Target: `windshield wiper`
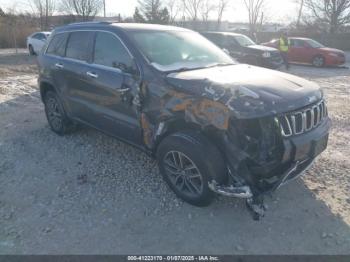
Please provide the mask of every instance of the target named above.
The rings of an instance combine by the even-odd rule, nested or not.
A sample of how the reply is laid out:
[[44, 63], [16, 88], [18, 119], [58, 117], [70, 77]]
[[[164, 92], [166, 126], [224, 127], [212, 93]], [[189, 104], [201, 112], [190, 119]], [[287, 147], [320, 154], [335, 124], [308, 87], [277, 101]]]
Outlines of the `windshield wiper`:
[[166, 71], [167, 73], [178, 72], [182, 72], [196, 70], [205, 69], [215, 67], [223, 66], [236, 65], [232, 63], [214, 63], [216, 64], [207, 65], [209, 66], [195, 67], [182, 67], [177, 69]]
[[182, 67], [177, 69], [166, 71], [167, 73], [176, 72], [181, 72], [194, 70], [208, 68], [206, 67]]
[[225, 66], [236, 65], [233, 63], [218, 63], [210, 65], [206, 67], [203, 68], [207, 68], [218, 67]]

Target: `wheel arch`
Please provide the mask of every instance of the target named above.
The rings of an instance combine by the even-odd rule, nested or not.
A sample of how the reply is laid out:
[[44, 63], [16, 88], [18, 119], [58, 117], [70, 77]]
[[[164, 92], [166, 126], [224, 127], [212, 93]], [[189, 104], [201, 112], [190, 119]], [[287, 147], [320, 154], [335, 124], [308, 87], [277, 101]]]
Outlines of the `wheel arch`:
[[52, 91], [56, 93], [57, 93], [57, 91], [53, 84], [47, 81], [41, 81], [39, 85], [40, 91], [41, 100], [44, 101], [44, 98], [47, 91]]
[[153, 149], [153, 152], [155, 155], [160, 145], [164, 139], [171, 135], [179, 132], [192, 131], [197, 132], [203, 135], [214, 145], [218, 147], [219, 151], [221, 151], [219, 147], [217, 145], [217, 141], [219, 138], [219, 132], [223, 132], [221, 131], [220, 131], [216, 128], [212, 126], [203, 127], [198, 124], [190, 122], [188, 122], [183, 119], [175, 119], [171, 121], [164, 122], [163, 132], [158, 136], [156, 137], [155, 142]]

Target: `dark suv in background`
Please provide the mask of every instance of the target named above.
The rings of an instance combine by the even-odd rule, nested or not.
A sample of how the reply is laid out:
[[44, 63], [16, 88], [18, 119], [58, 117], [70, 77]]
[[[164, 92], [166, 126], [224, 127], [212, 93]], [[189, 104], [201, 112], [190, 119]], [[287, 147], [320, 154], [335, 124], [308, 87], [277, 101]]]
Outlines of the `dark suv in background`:
[[255, 42], [245, 35], [233, 33], [225, 32], [205, 32], [201, 34], [203, 35], [228, 53], [240, 63], [245, 63], [273, 69], [277, 69], [283, 65], [283, 61], [281, 56], [279, 50], [274, 48], [261, 45], [257, 45]]
[[61, 136], [73, 130], [77, 123], [85, 124], [131, 144], [157, 158], [161, 174], [174, 192], [185, 201], [198, 206], [209, 205], [214, 192], [227, 196], [245, 198], [255, 217], [259, 219], [264, 210], [262, 200], [264, 194], [275, 190], [280, 186], [302, 174], [327, 145], [330, 122], [322, 92], [317, 85], [300, 78], [279, 72], [237, 63], [219, 48], [199, 34], [185, 29], [165, 26], [134, 24], [120, 24], [105, 22], [70, 24], [54, 30], [44, 50], [39, 56], [40, 75], [38, 80], [47, 118], [51, 129]]

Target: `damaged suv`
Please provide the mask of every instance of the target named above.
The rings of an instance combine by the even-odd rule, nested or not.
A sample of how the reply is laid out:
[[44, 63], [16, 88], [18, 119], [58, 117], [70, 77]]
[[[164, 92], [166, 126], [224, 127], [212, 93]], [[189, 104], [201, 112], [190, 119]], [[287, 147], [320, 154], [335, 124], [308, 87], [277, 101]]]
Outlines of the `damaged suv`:
[[111, 22], [92, 22], [73, 24], [58, 28], [51, 35], [47, 45], [39, 56], [40, 75], [38, 80], [47, 118], [51, 129], [59, 135], [72, 131], [78, 122], [90, 126], [142, 149], [157, 159], [162, 176], [174, 192], [186, 202], [199, 206], [208, 205], [216, 193], [231, 197], [245, 198], [256, 219], [264, 213], [263, 196], [303, 173], [327, 146], [330, 121], [322, 92], [316, 84], [288, 74], [237, 63], [224, 52], [199, 34], [189, 30], [166, 26], [134, 24], [119, 24]]

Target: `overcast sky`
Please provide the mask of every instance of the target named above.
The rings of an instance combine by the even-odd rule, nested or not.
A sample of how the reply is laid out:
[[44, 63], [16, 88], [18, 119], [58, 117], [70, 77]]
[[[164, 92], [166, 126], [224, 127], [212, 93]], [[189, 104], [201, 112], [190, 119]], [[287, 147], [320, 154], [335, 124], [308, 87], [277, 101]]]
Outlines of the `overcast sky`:
[[[296, 17], [297, 11], [297, 7], [293, 0], [266, 0], [266, 15], [270, 21], [277, 22], [287, 22]], [[106, 0], [106, 9], [108, 15], [117, 15], [119, 12], [123, 17], [128, 16], [132, 16], [134, 10], [137, 5], [137, 0]], [[243, 5], [243, 0], [231, 0], [232, 4], [231, 5], [226, 12], [223, 19], [235, 22], [247, 22], [247, 14]], [[0, 0], [0, 6], [4, 9], [10, 8], [15, 6], [17, 10], [27, 10], [30, 8], [28, 3], [32, 0]]]

